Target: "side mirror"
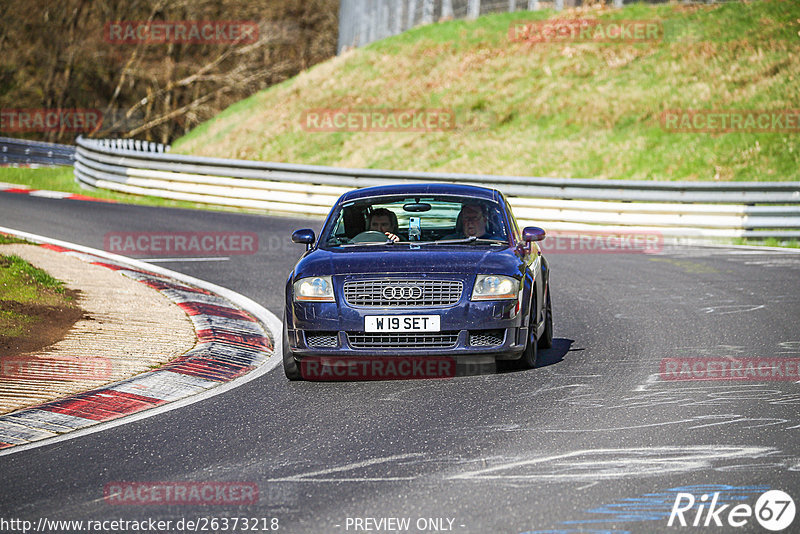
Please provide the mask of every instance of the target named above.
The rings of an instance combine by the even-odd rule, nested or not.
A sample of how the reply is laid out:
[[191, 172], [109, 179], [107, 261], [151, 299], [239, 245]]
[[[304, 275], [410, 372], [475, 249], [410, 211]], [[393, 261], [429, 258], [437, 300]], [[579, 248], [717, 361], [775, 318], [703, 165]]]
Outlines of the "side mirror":
[[544, 240], [546, 236], [546, 232], [542, 228], [536, 227], [525, 227], [522, 232], [522, 237], [525, 242], [538, 241]]
[[311, 229], [300, 229], [293, 232], [292, 237], [292, 242], [300, 244], [305, 244], [308, 251], [311, 247], [315, 241], [315, 232]]

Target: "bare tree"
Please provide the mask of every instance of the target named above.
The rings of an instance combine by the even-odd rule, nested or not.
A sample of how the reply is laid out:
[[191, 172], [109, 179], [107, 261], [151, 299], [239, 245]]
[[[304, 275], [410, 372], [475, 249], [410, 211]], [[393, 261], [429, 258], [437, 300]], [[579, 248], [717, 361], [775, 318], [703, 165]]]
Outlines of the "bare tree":
[[[40, 108], [53, 109], [98, 109], [103, 112], [104, 122], [90, 134], [100, 136], [117, 135], [169, 142], [235, 102], [271, 85], [278, 83], [335, 54], [338, 18], [338, 0], [136, 0], [124, 3], [111, 0], [8, 0], [0, 4], [0, 109]], [[107, 23], [122, 22], [210, 21], [251, 21], [258, 26], [258, 40], [221, 43], [202, 43], [176, 42], [156, 44], [141, 42], [126, 44], [115, 42], [106, 35]], [[52, 131], [27, 133], [23, 136], [65, 142], [72, 141], [76, 133], [67, 127]]]

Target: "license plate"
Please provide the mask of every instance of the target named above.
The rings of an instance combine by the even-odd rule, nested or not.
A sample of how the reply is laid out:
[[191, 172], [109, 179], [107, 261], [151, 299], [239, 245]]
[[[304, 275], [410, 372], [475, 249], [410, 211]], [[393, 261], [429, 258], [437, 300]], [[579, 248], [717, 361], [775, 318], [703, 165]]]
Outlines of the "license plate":
[[436, 332], [440, 331], [440, 316], [436, 315], [395, 315], [391, 316], [365, 316], [365, 332]]

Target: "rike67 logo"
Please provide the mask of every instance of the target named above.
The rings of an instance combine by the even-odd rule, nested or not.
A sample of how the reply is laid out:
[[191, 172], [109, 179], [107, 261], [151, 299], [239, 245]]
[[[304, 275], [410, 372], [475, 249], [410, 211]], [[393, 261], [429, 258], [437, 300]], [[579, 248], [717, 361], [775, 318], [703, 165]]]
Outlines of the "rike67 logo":
[[698, 498], [692, 493], [678, 493], [673, 504], [667, 525], [685, 527], [743, 527], [752, 523], [753, 517], [764, 528], [771, 531], [781, 531], [791, 525], [795, 517], [795, 504], [791, 496], [781, 490], [769, 490], [759, 496], [754, 507], [745, 503], [731, 504], [720, 504], [720, 491], [712, 494], [705, 493]]

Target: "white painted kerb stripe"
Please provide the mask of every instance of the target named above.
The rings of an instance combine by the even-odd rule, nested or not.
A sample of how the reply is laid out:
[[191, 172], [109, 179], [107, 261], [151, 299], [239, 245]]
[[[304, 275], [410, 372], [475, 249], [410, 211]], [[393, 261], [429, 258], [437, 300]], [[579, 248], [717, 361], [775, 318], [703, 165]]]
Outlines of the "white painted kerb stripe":
[[47, 439], [0, 450], [0, 457], [84, 436], [151, 417], [196, 403], [236, 388], [264, 375], [282, 362], [282, 337], [283, 327], [280, 319], [260, 305], [247, 297], [224, 287], [158, 266], [92, 248], [0, 226], [0, 232], [11, 234], [34, 242], [49, 244], [75, 250], [128, 265], [134, 268], [154, 272], [207, 290], [220, 295], [233, 302], [254, 316], [266, 326], [272, 336], [274, 344], [273, 356], [263, 365], [252, 372], [208, 390], [189, 397], [114, 420], [93, 425], [89, 427]]

